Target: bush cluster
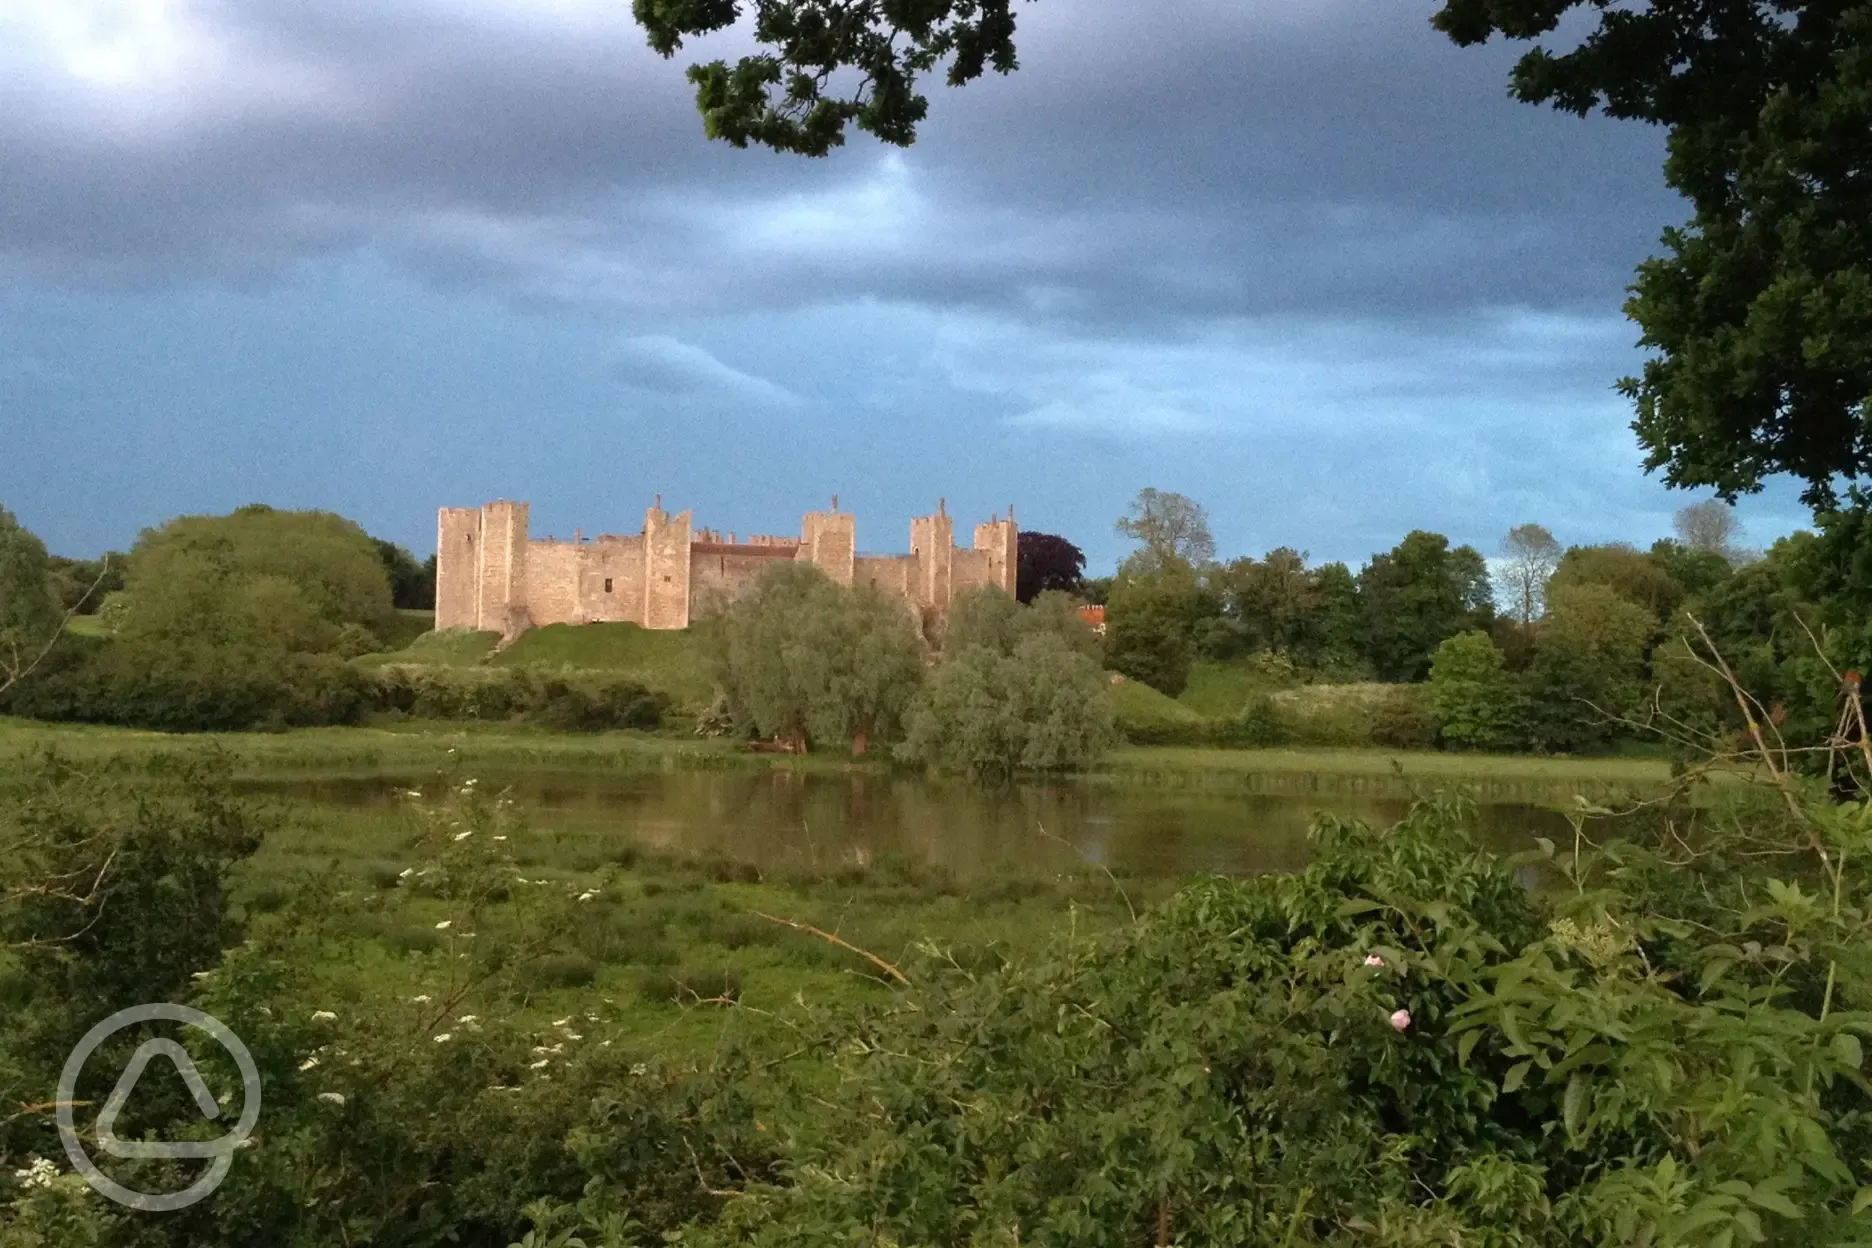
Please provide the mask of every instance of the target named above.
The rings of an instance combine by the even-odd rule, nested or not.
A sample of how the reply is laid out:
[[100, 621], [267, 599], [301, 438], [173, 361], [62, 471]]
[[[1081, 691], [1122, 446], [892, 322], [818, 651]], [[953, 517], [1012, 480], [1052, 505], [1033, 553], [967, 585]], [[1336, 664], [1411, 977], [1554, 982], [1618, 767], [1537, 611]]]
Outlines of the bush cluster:
[[521, 669], [463, 670], [385, 667], [365, 671], [331, 654], [284, 653], [73, 636], [64, 638], [38, 671], [0, 696], [0, 713], [52, 721], [104, 724], [172, 732], [243, 731], [354, 724], [373, 713], [398, 713], [429, 719], [533, 722], [562, 732], [659, 728], [670, 705], [668, 697], [627, 679], [580, 683], [556, 677], [541, 679]]

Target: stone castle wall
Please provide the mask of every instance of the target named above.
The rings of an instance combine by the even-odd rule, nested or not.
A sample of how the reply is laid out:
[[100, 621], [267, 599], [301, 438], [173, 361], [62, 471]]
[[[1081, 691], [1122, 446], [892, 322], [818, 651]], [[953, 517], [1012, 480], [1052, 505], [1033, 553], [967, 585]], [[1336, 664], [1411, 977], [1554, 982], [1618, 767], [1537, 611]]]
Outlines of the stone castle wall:
[[712, 603], [737, 598], [775, 561], [811, 561], [842, 585], [870, 585], [901, 599], [925, 628], [940, 628], [954, 593], [982, 584], [1014, 593], [1018, 534], [1012, 514], [976, 526], [971, 548], [954, 547], [953, 522], [942, 505], [934, 515], [912, 519], [908, 555], [859, 555], [854, 515], [836, 510], [806, 513], [799, 538], [760, 535], [740, 536], [694, 527], [691, 513], [668, 514], [659, 501], [647, 511], [642, 534], [567, 541], [530, 539], [528, 504], [502, 500], [477, 508], [442, 508], [438, 514], [436, 627], [495, 631], [510, 639], [529, 627], [558, 623], [633, 622], [654, 629], [683, 629]]

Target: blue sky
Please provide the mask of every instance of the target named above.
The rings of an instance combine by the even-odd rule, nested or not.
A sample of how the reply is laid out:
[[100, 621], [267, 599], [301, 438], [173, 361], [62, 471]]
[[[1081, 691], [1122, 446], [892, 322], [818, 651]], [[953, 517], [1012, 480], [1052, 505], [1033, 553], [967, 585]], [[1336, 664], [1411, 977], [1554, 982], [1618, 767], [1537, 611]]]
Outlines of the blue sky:
[[[1207, 505], [1224, 555], [1288, 545], [1355, 565], [1419, 527], [1494, 551], [1509, 526], [1537, 520], [1568, 542], [1653, 541], [1689, 501], [1641, 473], [1629, 407], [1611, 388], [1641, 360], [1620, 306], [1634, 266], [1687, 211], [1661, 184], [1662, 135], [1639, 126], [1561, 116], [1507, 99], [1511, 47], [1458, 50], [1427, 26], [1432, 5], [1411, 0], [1059, 0], [1020, 9], [1021, 71], [935, 96], [919, 145], [903, 152], [861, 137], [821, 162], [707, 143], [682, 67], [746, 48], [738, 31], [665, 62], [647, 50], [623, 0], [0, 0], [0, 500], [62, 554], [128, 547], [141, 527], [252, 502], [336, 510], [426, 555], [438, 506], [527, 498], [538, 535], [636, 530], [654, 494], [718, 530], [796, 532], [800, 513], [839, 495], [867, 550], [903, 549], [909, 520], [942, 498], [967, 521], [1014, 504], [1021, 526], [1066, 534], [1105, 572], [1126, 549], [1111, 525], [1140, 487], [1179, 490]], [[1806, 520], [1789, 485], [1743, 503], [1746, 538], [1761, 546]]]

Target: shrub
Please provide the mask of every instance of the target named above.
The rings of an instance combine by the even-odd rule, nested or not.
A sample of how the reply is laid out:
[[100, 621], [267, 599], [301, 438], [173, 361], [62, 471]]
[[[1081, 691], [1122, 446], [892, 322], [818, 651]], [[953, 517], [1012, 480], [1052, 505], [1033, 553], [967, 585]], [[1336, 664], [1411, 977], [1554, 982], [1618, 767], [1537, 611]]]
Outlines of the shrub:
[[594, 982], [599, 968], [594, 959], [578, 954], [548, 954], [526, 962], [521, 971], [521, 984], [536, 991], [546, 991], [590, 986]]
[[1286, 744], [1290, 737], [1290, 730], [1271, 695], [1262, 694], [1251, 697], [1238, 715], [1217, 725], [1215, 736], [1216, 744], [1244, 748], [1269, 748]]
[[1400, 686], [1394, 694], [1378, 703], [1371, 720], [1371, 733], [1373, 744], [1383, 747], [1404, 750], [1430, 749], [1436, 744], [1436, 723], [1417, 695], [1416, 687]]

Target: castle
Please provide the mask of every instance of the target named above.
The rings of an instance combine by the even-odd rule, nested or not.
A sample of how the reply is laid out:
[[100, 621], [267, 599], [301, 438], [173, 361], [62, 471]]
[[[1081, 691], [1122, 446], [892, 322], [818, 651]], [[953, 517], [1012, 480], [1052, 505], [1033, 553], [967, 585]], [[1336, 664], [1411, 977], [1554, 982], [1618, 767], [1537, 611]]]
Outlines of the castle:
[[1012, 594], [1016, 586], [1017, 534], [1011, 505], [1006, 516], [975, 526], [972, 548], [956, 547], [953, 522], [942, 503], [934, 514], [911, 520], [909, 554], [876, 555], [858, 553], [854, 516], [837, 508], [805, 514], [799, 537], [727, 534], [695, 528], [689, 511], [672, 516], [662, 508], [660, 497], [647, 511], [641, 534], [537, 540], [529, 538], [527, 502], [496, 501], [478, 508], [441, 508], [438, 519], [435, 627], [497, 631], [509, 640], [533, 625], [611, 621], [631, 622], [653, 629], [683, 629], [712, 602], [740, 595], [765, 569], [781, 561], [810, 561], [840, 585], [873, 585], [904, 601], [927, 637], [941, 631], [953, 595], [975, 585], [992, 585]]

